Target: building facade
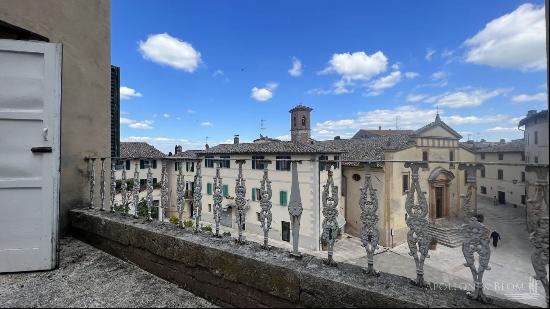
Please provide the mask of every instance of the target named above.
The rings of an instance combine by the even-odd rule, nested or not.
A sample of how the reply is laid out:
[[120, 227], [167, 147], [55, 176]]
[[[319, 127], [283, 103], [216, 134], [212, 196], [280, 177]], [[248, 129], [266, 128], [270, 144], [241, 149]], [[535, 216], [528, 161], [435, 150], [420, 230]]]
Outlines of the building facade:
[[477, 192], [478, 196], [489, 198], [499, 204], [509, 204], [517, 206], [526, 206], [526, 177], [525, 168], [522, 164], [526, 163], [525, 148], [525, 144], [523, 139], [509, 142], [502, 140], [498, 142], [487, 142], [483, 140], [479, 142], [469, 141], [462, 144], [476, 153], [476, 162], [482, 163], [502, 163], [502, 165], [498, 164], [484, 164], [484, 170], [477, 171]]

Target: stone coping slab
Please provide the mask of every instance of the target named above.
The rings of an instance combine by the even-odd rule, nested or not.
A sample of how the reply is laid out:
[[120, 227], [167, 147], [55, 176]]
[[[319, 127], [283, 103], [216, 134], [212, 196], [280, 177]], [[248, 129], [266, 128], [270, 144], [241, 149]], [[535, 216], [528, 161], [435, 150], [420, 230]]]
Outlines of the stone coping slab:
[[410, 285], [409, 278], [383, 273], [378, 277], [365, 276], [361, 267], [340, 262], [337, 267], [326, 266], [320, 258], [306, 255], [299, 260], [290, 257], [286, 250], [274, 247], [269, 250], [262, 249], [260, 244], [251, 241], [239, 246], [232, 237], [215, 238], [208, 233], [194, 233], [189, 229], [182, 229], [172, 224], [155, 221], [148, 223], [145, 219], [95, 210], [75, 209], [70, 212], [71, 230], [74, 235], [103, 250], [122, 259], [127, 260], [158, 276], [178, 284], [187, 290], [223, 306], [234, 307], [466, 307], [470, 308], [527, 307], [523, 304], [501, 299], [493, 299], [493, 304], [484, 304], [468, 299], [464, 290], [442, 287], [420, 288]]

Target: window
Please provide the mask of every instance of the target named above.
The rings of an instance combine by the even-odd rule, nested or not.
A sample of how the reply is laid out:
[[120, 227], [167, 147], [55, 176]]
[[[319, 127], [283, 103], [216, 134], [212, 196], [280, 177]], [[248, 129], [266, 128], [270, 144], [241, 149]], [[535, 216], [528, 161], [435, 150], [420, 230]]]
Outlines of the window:
[[321, 155], [319, 158], [319, 169], [322, 171], [324, 171], [327, 165], [327, 162], [325, 161], [328, 161], [328, 156], [324, 155]]
[[126, 170], [130, 170], [131, 166], [129, 165], [131, 165], [131, 161], [130, 160], [126, 160], [125, 162]]
[[205, 167], [208, 168], [212, 168], [214, 167], [214, 163], [213, 156], [205, 156], [204, 163], [205, 163]]
[[211, 212], [212, 212], [212, 205], [210, 204], [208, 204], [208, 211]]
[[153, 184], [156, 184], [157, 182], [157, 178], [153, 178]]
[[252, 156], [252, 169], [263, 170], [266, 165], [264, 162], [261, 161], [265, 160], [264, 156]]
[[256, 212], [257, 217], [257, 221], [261, 222], [259, 221], [261, 221], [261, 216], [259, 212]]
[[230, 156], [222, 156], [220, 157], [221, 161], [221, 167], [224, 168], [230, 168]]
[[306, 117], [304, 116], [302, 116], [302, 126], [306, 126]]
[[359, 181], [361, 180], [361, 176], [358, 174], [354, 174], [353, 173], [352, 178], [354, 181]]
[[207, 193], [208, 195], [212, 195], [213, 188], [212, 183], [207, 183]]
[[539, 163], [538, 156], [535, 156], [534, 158], [534, 162], [535, 164]]
[[481, 188], [481, 194], [485, 194], [483, 195], [487, 194], [487, 188], [485, 186], [481, 186], [480, 190]]
[[287, 206], [287, 192], [285, 191], [280, 191], [280, 205], [283, 206]]
[[535, 131], [534, 134], [534, 144], [537, 145], [538, 143], [538, 131]]
[[504, 154], [503, 153], [499, 153], [498, 156], [498, 160], [503, 160], [504, 156]]
[[224, 197], [229, 196], [229, 190], [228, 185], [223, 185], [223, 195]]
[[276, 159], [276, 170], [283, 171], [290, 171], [291, 169], [291, 163], [290, 161], [291, 157], [289, 156], [277, 156]]
[[194, 162], [191, 162], [190, 165], [190, 172], [194, 172]]
[[521, 202], [522, 204], [526, 204], [526, 196], [525, 195], [521, 195]]
[[485, 173], [485, 169], [484, 168], [480, 170], [480, 172], [481, 178], [485, 178], [486, 177]]
[[293, 118], [293, 126], [296, 127], [297, 125], [297, 119], [295, 115]]
[[500, 169], [498, 171], [498, 180], [503, 180], [503, 171], [504, 170]]
[[454, 157], [454, 151], [452, 150], [450, 150], [449, 155], [449, 161], [453, 161], [455, 160]]
[[485, 153], [482, 153], [480, 154], [481, 160], [485, 160]]
[[524, 161], [526, 160], [525, 153], [522, 152], [521, 155], [521, 160]]
[[423, 151], [422, 155], [422, 159], [423, 161], [427, 161], [429, 160], [428, 151]]
[[186, 162], [186, 171], [189, 172], [194, 172], [194, 162]]
[[525, 177], [525, 172], [521, 172], [521, 181], [524, 182], [525, 182], [526, 178]]
[[260, 189], [258, 188], [252, 188], [252, 201], [256, 201], [261, 199]]
[[180, 170], [179, 169], [180, 162], [176, 162], [174, 163], [175, 171], [176, 171]]
[[340, 157], [339, 155], [335, 155], [334, 158], [335, 163], [334, 164], [334, 168], [337, 169], [340, 167]]
[[157, 161], [155, 160], [140, 160], [140, 169], [146, 169], [150, 168], [155, 169], [157, 168]]
[[405, 194], [409, 189], [409, 175], [407, 174], [403, 174], [402, 177], [402, 193]]

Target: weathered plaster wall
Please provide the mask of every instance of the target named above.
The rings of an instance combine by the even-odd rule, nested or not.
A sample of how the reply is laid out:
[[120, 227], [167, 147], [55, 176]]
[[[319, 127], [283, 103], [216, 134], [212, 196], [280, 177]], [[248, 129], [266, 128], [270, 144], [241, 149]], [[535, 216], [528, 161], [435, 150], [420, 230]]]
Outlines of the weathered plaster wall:
[[267, 251], [260, 248], [260, 244], [250, 243], [238, 245], [230, 238], [217, 239], [204, 234], [195, 234], [189, 231], [180, 229], [170, 224], [150, 223], [106, 212], [83, 210], [72, 210], [71, 215], [71, 226], [74, 234], [92, 244], [120, 258], [131, 261], [140, 267], [156, 275], [178, 284], [186, 289], [226, 307], [457, 307], [526, 307], [520, 304], [494, 298], [493, 304], [486, 305], [467, 299], [465, 291], [433, 288], [423, 289], [412, 286], [407, 278], [383, 273], [378, 277], [365, 276], [361, 267], [342, 263], [335, 267], [325, 266], [318, 257], [306, 256], [300, 260], [291, 259], [286, 251], [276, 248]]
[[[69, 1], [47, 0], [1, 0], [0, 5], [0, 19], [6, 22], [49, 38], [50, 42], [63, 44], [62, 82], [60, 191], [60, 229], [63, 234], [68, 224], [68, 212], [70, 208], [81, 206], [88, 201], [87, 168], [84, 157], [88, 155], [110, 156], [110, 0], [75, 0]], [[99, 189], [96, 185], [96, 204], [99, 205]]]

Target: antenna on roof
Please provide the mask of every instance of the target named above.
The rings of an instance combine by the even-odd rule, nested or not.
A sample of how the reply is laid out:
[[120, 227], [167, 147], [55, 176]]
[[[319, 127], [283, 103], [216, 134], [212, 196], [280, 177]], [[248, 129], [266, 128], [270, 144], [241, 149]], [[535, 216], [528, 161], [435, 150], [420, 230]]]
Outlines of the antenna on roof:
[[266, 128], [264, 125], [266, 121], [267, 120], [261, 119], [260, 122], [260, 129], [262, 133]]

